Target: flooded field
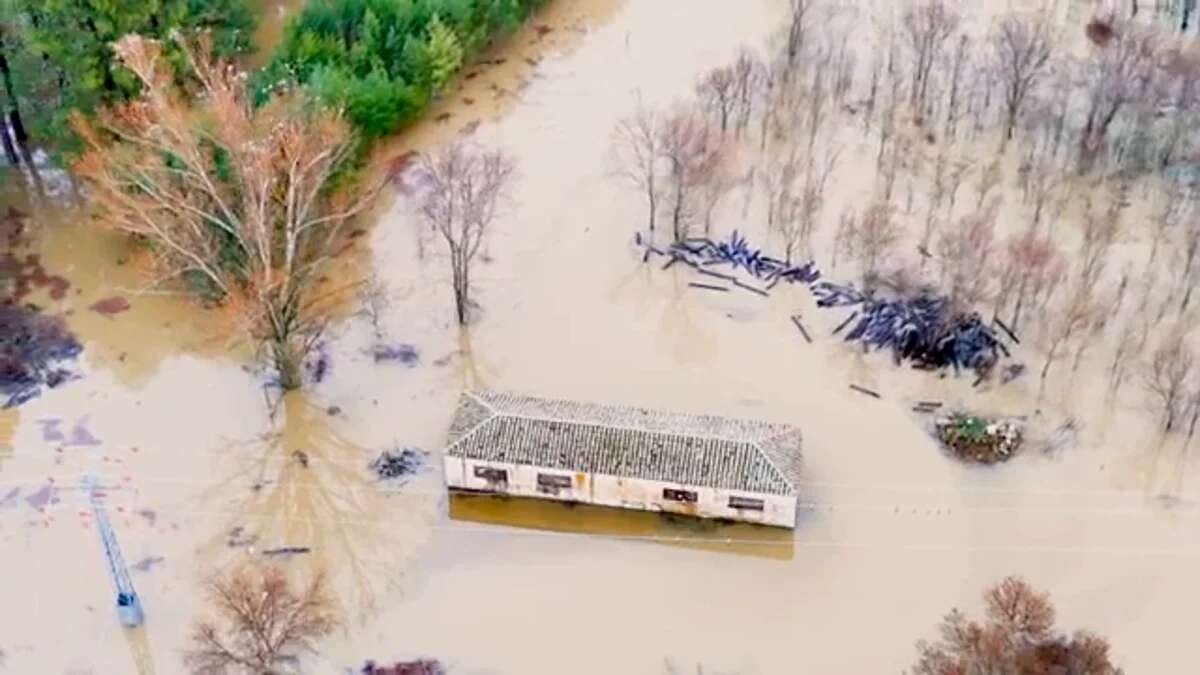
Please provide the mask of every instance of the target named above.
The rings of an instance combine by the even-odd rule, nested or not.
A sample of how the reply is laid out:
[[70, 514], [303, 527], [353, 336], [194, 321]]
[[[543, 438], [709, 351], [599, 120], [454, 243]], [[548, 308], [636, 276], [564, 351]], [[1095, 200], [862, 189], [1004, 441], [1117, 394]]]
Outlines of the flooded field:
[[[437, 658], [454, 673], [508, 675], [704, 672], [749, 675], [900, 672], [915, 660], [915, 644], [951, 606], [976, 611], [982, 589], [1007, 574], [1021, 574], [1056, 600], [1060, 624], [1105, 634], [1127, 673], [1192, 673], [1180, 655], [1200, 586], [1200, 505], [1185, 451], [1154, 446], [1154, 424], [1137, 401], [1105, 402], [1098, 375], [1084, 371], [1038, 406], [1030, 377], [1006, 388], [971, 389], [970, 380], [894, 368], [884, 355], [865, 356], [828, 336], [841, 317], [818, 309], [805, 289], [782, 288], [770, 296], [697, 293], [684, 273], [641, 264], [631, 238], [646, 216], [639, 200], [613, 177], [610, 142], [614, 122], [643, 102], [657, 107], [690, 94], [697, 73], [732, 59], [743, 44], [763, 49], [784, 15], [782, 2], [580, 0], [554, 3], [510, 43], [488, 55], [417, 126], [380, 149], [380, 162], [466, 134], [513, 154], [520, 177], [476, 276], [481, 317], [464, 332], [455, 323], [448, 268], [436, 242], [422, 236], [402, 195], [380, 208], [360, 251], [389, 300], [377, 330], [365, 316], [347, 316], [327, 342], [327, 373], [304, 391], [279, 397], [254, 367], [250, 346], [228, 337], [218, 314], [171, 293], [152, 292], [129, 244], [96, 230], [81, 212], [27, 202], [9, 182], [6, 201], [28, 211], [37, 231], [27, 250], [71, 284], [61, 299], [37, 289], [27, 300], [63, 318], [84, 345], [78, 378], [0, 414], [0, 595], [11, 609], [0, 618], [0, 673], [178, 673], [192, 620], [202, 611], [201, 580], [248, 557], [277, 562], [298, 574], [328, 571], [348, 620], [305, 664], [304, 672], [340, 673], [369, 659]], [[468, 387], [795, 424], [806, 434], [801, 513], [795, 532], [701, 523], [579, 506], [444, 495], [438, 455], [460, 390]], [[1070, 415], [1082, 421], [1074, 447], [1056, 454], [1029, 453], [1001, 467], [967, 468], [941, 452], [909, 402], [926, 397], [1030, 415], [1051, 428]], [[116, 621], [102, 549], [80, 480], [97, 475], [147, 614], [146, 628], [127, 634]], [[429, 451], [428, 467], [403, 485], [380, 483], [366, 468], [381, 451], [404, 446]], [[719, 217], [721, 234], [735, 227], [768, 244], [759, 216], [730, 206]], [[410, 362], [376, 362], [369, 349], [380, 339], [413, 346]], [[838, 200], [852, 200], [868, 190], [866, 177], [838, 185]], [[799, 312], [819, 339], [806, 345], [788, 319]], [[875, 400], [846, 389], [852, 381], [883, 393]], [[291, 3], [265, 3], [280, 16]]]

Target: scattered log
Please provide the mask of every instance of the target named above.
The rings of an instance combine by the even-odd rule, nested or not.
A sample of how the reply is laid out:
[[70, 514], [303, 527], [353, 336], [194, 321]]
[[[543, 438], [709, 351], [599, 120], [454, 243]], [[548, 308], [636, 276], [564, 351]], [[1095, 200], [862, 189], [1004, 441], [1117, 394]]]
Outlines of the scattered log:
[[807, 343], [812, 344], [812, 340], [809, 334], [803, 325], [799, 316], [800, 315], [793, 315], [791, 319], [798, 329]]
[[697, 270], [701, 274], [733, 283], [737, 283], [737, 279], [733, 276], [712, 271], [701, 267]]
[[689, 282], [690, 287], [698, 288], [716, 291], [727, 292], [729, 289], [726, 287], [712, 285], [695, 282]]
[[681, 259], [679, 257], [672, 254], [671, 258], [667, 263], [662, 266], [661, 270], [667, 270], [677, 262]]
[[832, 335], [837, 335], [841, 331], [856, 318], [860, 313], [856, 310], [846, 319], [833, 330]]
[[1007, 326], [999, 317], [993, 317], [993, 322], [1006, 333], [1013, 342], [1017, 344], [1022, 344], [1019, 338], [1012, 329]]
[[749, 291], [760, 295], [764, 297], [769, 297], [769, 293], [762, 289], [751, 286], [740, 281], [735, 278], [731, 278], [732, 282], [737, 286]]
[[916, 405], [923, 407], [928, 407], [936, 409], [942, 407], [944, 403], [937, 401], [933, 401], [921, 400], [923, 401], [918, 401]]
[[850, 384], [849, 388], [877, 399], [881, 399], [882, 398], [880, 394], [874, 391], [858, 385], [854, 384]]
[[296, 547], [286, 547], [264, 550], [262, 551], [262, 555], [268, 556], [289, 555], [309, 553], [311, 551], [310, 547]]

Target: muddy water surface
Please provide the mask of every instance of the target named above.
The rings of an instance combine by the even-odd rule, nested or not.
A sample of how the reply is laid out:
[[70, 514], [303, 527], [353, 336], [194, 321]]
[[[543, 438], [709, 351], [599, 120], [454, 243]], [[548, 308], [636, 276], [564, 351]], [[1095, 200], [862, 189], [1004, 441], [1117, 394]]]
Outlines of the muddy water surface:
[[[1120, 459], [1148, 433], [1136, 410], [1091, 417], [1088, 441], [1062, 457], [1031, 456], [990, 471], [971, 470], [943, 457], [903, 400], [973, 396], [968, 383], [892, 369], [884, 359], [863, 358], [834, 341], [799, 341], [787, 317], [799, 311], [816, 335], [827, 335], [839, 318], [819, 312], [800, 289], [783, 289], [770, 297], [700, 294], [683, 274], [641, 265], [630, 243], [642, 205], [611, 176], [608, 144], [613, 123], [641, 100], [660, 106], [687, 94], [697, 72], [730, 58], [741, 44], [762, 45], [778, 20], [782, 2], [705, 0], [687, 3], [594, 1], [556, 4], [454, 92], [423, 123], [380, 153], [383, 160], [466, 133], [510, 151], [521, 176], [477, 275], [481, 317], [466, 334], [455, 328], [447, 265], [434, 241], [421, 241], [403, 197], [391, 204], [369, 235], [372, 266], [390, 302], [377, 330], [362, 317], [347, 318], [330, 337], [331, 368], [323, 382], [282, 399], [264, 388], [244, 345], [229, 342], [217, 317], [180, 297], [142, 293], [147, 281], [121, 240], [95, 232], [78, 212], [38, 212], [45, 265], [72, 280], [72, 292], [45, 308], [63, 313], [87, 346], [80, 365], [85, 377], [0, 416], [0, 597], [25, 610], [0, 617], [0, 648], [12, 672], [178, 672], [190, 620], [201, 608], [199, 579], [247, 557], [277, 561], [299, 575], [328, 571], [348, 616], [347, 628], [305, 664], [309, 672], [338, 672], [367, 658], [437, 657], [462, 674], [662, 673], [668, 661], [680, 669], [751, 674], [897, 672], [912, 662], [914, 644], [950, 606], [975, 609], [983, 587], [1013, 572], [1054, 593], [1063, 625], [1090, 628], [1111, 637], [1118, 660], [1131, 673], [1190, 673], [1174, 656], [1191, 633], [1187, 619], [1200, 589], [1192, 571], [1200, 554], [1200, 517], [1187, 496], [1169, 510], [1146, 498], [1139, 475]], [[460, 389], [482, 385], [542, 395], [788, 422], [806, 430], [803, 510], [793, 533], [662, 520], [656, 516], [492, 499], [446, 500], [435, 469], [399, 486], [379, 485], [365, 464], [386, 447], [438, 450]], [[98, 475], [148, 617], [145, 630], [124, 635], [115, 621], [101, 548], [77, 481], [86, 471]], [[411, 344], [420, 356], [415, 364], [377, 364], [367, 350], [381, 340]], [[983, 393], [989, 405], [1029, 410], [1027, 389]], [[765, 241], [754, 217], [730, 212], [721, 221]], [[107, 316], [88, 308], [115, 295], [128, 299], [129, 310]], [[878, 401], [847, 390], [849, 380], [885, 393]], [[847, 180], [841, 200], [870, 188]], [[293, 546], [308, 553], [269, 554]]]

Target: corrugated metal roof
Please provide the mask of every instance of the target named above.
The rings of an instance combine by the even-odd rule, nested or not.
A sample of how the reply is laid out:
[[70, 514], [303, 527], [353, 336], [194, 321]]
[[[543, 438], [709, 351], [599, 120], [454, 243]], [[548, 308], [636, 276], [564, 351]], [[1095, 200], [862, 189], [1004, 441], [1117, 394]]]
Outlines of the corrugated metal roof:
[[791, 426], [710, 416], [658, 412], [629, 407], [606, 406], [476, 390], [462, 395], [449, 434], [447, 455], [467, 458], [680, 483], [688, 485], [774, 494], [794, 495], [800, 460], [801, 437], [799, 430]]

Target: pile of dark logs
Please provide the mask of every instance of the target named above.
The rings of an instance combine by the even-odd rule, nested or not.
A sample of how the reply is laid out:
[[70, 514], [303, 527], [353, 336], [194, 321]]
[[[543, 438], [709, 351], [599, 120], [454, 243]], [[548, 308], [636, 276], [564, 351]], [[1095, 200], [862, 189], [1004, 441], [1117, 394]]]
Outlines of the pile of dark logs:
[[906, 359], [913, 361], [920, 368], [936, 369], [949, 366], [957, 370], [965, 368], [981, 374], [990, 371], [1001, 355], [1008, 356], [1009, 352], [994, 330], [983, 322], [979, 315], [950, 312], [947, 298], [925, 294], [912, 298], [866, 301], [856, 324], [846, 333], [845, 341], [860, 341], [869, 347], [890, 349], [897, 364]]
[[[820, 278], [820, 274], [811, 261], [798, 266], [764, 254], [761, 250], [750, 247], [746, 239], [734, 231], [727, 241], [716, 241], [701, 237], [688, 237], [663, 249], [643, 239], [639, 232], [636, 236], [636, 243], [644, 248], [643, 261], [647, 263], [652, 254], [668, 258], [662, 269], [667, 269], [681, 261], [701, 274], [725, 283], [690, 283], [692, 287], [718, 291], [729, 291], [727, 284], [764, 296], [779, 282], [810, 284]], [[731, 272], [742, 270], [751, 277], [765, 285], [761, 287], [744, 282], [734, 275], [720, 270]]]
[[[821, 308], [860, 306], [832, 332], [835, 336], [849, 327], [844, 340], [861, 342], [865, 348], [890, 349], [896, 362], [911, 360], [916, 368], [931, 369], [950, 367], [975, 371], [981, 381], [1002, 356], [1011, 355], [1000, 335], [1018, 344], [1020, 340], [1008, 327], [997, 321], [1001, 334], [976, 314], [953, 310], [947, 297], [924, 291], [914, 296], [901, 298], [880, 298], [851, 286], [823, 280], [812, 262], [795, 265], [773, 258], [750, 246], [735, 230], [725, 243], [697, 237], [686, 238], [663, 249], [637, 235], [635, 243], [644, 248], [643, 261], [647, 262], [652, 254], [668, 258], [663, 270], [681, 262], [691, 267], [698, 273], [724, 283], [690, 282], [690, 287], [716, 291], [729, 291], [731, 284], [765, 296], [780, 281], [806, 284]], [[742, 271], [766, 285], [760, 288], [745, 283], [732, 274], [717, 269], [733, 272]], [[808, 342], [812, 340], [795, 315], [793, 321]]]

